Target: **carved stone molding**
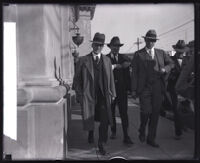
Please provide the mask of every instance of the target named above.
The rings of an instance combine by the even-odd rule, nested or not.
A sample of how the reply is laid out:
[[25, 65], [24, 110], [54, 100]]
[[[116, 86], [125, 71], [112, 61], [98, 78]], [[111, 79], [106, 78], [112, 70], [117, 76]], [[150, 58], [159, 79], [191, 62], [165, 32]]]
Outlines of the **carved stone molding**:
[[72, 11], [74, 15], [75, 21], [76, 23], [78, 20], [80, 15], [80, 11], [86, 11], [90, 12], [90, 19], [92, 20], [94, 16], [95, 8], [96, 5], [75, 5], [72, 7]]
[[30, 103], [55, 103], [57, 102], [65, 96], [66, 92], [66, 88], [63, 86], [50, 87], [38, 86], [29, 86], [31, 87], [26, 87], [18, 88], [17, 91], [17, 104], [18, 106], [22, 106], [26, 105]]

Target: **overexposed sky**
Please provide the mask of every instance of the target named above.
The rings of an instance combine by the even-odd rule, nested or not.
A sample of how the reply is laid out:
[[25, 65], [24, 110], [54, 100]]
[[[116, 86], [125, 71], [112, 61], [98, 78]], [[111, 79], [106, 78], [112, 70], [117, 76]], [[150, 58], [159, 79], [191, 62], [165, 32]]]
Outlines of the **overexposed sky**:
[[[133, 44], [135, 43], [138, 36], [143, 42], [144, 40], [140, 36], [144, 36], [149, 29], [155, 29], [158, 36], [191, 20], [194, 19], [194, 8], [193, 4], [172, 4], [112, 4], [100, 4], [96, 6], [94, 17], [91, 22], [92, 35], [91, 37], [92, 39], [96, 32], [100, 32], [106, 34], [106, 43], [109, 43], [113, 36], [119, 36], [122, 43], [125, 45], [121, 47], [120, 52], [124, 53], [128, 53], [133, 52], [137, 49], [137, 45]], [[160, 41], [155, 45], [159, 48], [166, 48], [163, 50], [171, 50], [171, 44], [175, 44], [178, 39], [185, 39], [186, 43], [194, 38], [194, 21], [180, 27], [164, 36], [160, 37]], [[110, 50], [106, 45], [102, 53], [108, 53]], [[144, 43], [140, 45], [141, 49], [144, 45]]]

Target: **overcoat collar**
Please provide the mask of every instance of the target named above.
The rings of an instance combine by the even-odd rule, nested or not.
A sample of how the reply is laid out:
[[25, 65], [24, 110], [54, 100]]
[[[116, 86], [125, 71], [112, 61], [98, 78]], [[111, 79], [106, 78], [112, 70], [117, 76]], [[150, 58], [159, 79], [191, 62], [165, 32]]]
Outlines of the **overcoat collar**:
[[93, 58], [92, 51], [91, 53], [87, 55], [86, 59], [84, 64], [85, 64], [86, 67], [90, 73], [93, 79], [94, 79], [93, 65]]
[[[91, 53], [87, 55], [85, 62], [85, 65], [87, 68], [92, 77], [92, 79], [94, 79], [94, 75], [93, 62], [93, 58], [92, 51]], [[103, 63], [105, 70], [109, 69], [107, 68], [109, 67], [105, 67], [109, 64], [105, 64], [107, 61], [105, 57], [107, 57], [101, 54], [102, 59], [103, 61]], [[106, 75], [108, 76], [108, 72], [106, 71]]]

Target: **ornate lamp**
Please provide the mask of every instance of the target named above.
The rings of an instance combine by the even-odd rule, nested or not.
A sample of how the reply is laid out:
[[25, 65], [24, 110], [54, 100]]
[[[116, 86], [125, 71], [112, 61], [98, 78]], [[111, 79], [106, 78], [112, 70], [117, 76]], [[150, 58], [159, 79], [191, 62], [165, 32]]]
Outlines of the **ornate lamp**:
[[76, 30], [76, 35], [71, 37], [73, 38], [72, 39], [75, 45], [76, 44], [79, 48], [79, 45], [81, 45], [84, 39], [84, 37], [80, 35], [79, 31], [79, 27], [72, 21], [72, 22], [74, 25], [74, 27], [69, 29], [71, 30], [69, 31], [74, 30]]
[[84, 39], [84, 37], [79, 34], [81, 33], [76, 33], [76, 36], [72, 36], [72, 39], [75, 44], [79, 47], [79, 45], [81, 45]]

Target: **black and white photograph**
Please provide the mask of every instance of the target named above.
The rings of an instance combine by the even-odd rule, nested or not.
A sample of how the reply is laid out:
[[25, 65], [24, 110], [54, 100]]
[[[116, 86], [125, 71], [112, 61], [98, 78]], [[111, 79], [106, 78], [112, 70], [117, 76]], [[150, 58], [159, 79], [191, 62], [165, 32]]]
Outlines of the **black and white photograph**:
[[52, 4], [6, 3], [2, 5], [3, 31], [3, 119], [2, 144], [3, 160], [191, 160], [200, 159], [200, 128], [198, 124], [200, 116], [197, 106], [195, 95], [199, 95], [195, 86], [195, 78], [199, 56], [196, 39], [200, 41], [195, 35], [199, 26], [195, 19], [200, 19], [200, 7], [192, 3], [141, 3], [99, 4], [89, 3], [85, 4], [71, 3]]

